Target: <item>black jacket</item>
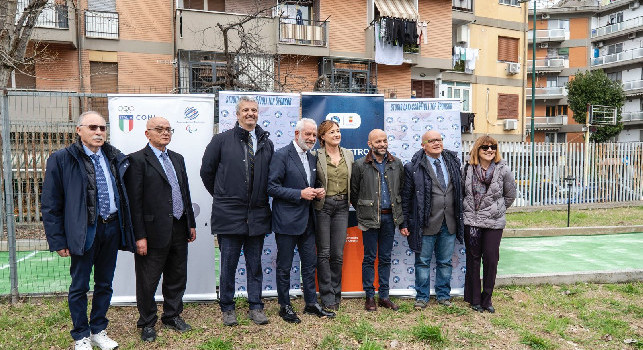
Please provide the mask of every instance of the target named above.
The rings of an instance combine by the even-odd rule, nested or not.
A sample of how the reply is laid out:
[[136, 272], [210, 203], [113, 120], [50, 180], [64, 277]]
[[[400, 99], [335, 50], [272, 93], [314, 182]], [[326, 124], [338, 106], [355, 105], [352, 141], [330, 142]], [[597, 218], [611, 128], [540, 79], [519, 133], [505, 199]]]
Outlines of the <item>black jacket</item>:
[[238, 234], [255, 236], [271, 232], [271, 214], [267, 190], [269, 167], [275, 147], [269, 137], [269, 133], [256, 125], [257, 146], [254, 163], [254, 175], [252, 181], [252, 191], [249, 191], [249, 177], [247, 163], [247, 143], [250, 136], [248, 131], [241, 128], [237, 123], [234, 128], [214, 136], [204, 152], [200, 174], [205, 187], [213, 197], [211, 220], [211, 226], [212, 234]]
[[[405, 174], [404, 186], [402, 192], [402, 207], [407, 227], [409, 231], [408, 242], [411, 249], [416, 252], [421, 252], [422, 248], [422, 230], [431, 212], [431, 205], [432, 201], [431, 196], [432, 180], [425, 166], [425, 153], [422, 149], [414, 154], [411, 161], [404, 166]], [[464, 232], [463, 215], [463, 209], [462, 178], [460, 168], [460, 161], [455, 152], [448, 150], [443, 150], [442, 154], [449, 177], [453, 183], [454, 190], [455, 212], [457, 229], [456, 236], [459, 242], [463, 243]]]

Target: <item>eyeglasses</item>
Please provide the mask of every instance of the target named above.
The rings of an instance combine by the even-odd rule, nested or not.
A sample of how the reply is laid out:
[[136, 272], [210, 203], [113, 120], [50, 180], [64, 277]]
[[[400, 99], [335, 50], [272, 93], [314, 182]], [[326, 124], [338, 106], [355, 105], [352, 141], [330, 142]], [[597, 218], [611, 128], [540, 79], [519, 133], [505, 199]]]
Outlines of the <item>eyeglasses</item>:
[[168, 134], [172, 134], [174, 133], [174, 129], [169, 127], [165, 128], [161, 127], [155, 127], [157, 128], [147, 129], [149, 131], [153, 130], [160, 134], [164, 133], [165, 132], [170, 133]]
[[92, 124], [88, 125], [81, 125], [79, 126], [84, 126], [88, 127], [91, 131], [96, 131], [98, 129], [103, 132], [106, 131], [106, 125], [99, 125]]
[[424, 143], [433, 144], [438, 143], [442, 143], [443, 141], [443, 139], [441, 138], [437, 138], [435, 139], [431, 139], [424, 141]]
[[497, 145], [483, 145], [479, 147], [481, 148], [479, 149], [482, 149], [484, 151], [488, 151], [490, 149], [494, 151], [498, 150], [497, 149]]

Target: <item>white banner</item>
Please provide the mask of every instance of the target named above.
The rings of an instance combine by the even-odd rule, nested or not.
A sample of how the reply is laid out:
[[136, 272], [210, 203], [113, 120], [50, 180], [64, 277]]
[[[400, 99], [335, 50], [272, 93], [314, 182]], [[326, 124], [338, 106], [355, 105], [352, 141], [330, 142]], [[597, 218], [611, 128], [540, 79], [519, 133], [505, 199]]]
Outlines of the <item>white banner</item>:
[[[294, 128], [296, 123], [300, 118], [300, 95], [296, 94], [223, 91], [219, 94], [219, 131], [223, 132], [233, 127], [237, 121], [236, 112], [236, 105], [239, 98], [243, 95], [253, 97], [257, 100], [259, 108], [259, 118], [258, 123], [262, 128], [270, 133], [270, 138], [274, 145], [275, 151], [285, 146], [294, 140]], [[262, 259], [263, 279], [263, 289], [262, 296], [276, 296], [276, 263], [277, 249], [274, 234], [270, 233], [265, 237]], [[238, 265], [236, 273], [235, 287], [237, 296], [246, 296], [245, 259], [242, 252]], [[291, 273], [291, 294], [301, 294], [299, 254], [295, 252]]]
[[[168, 148], [183, 155], [186, 165], [196, 222], [197, 240], [189, 245], [187, 287], [183, 300], [216, 300], [215, 253], [210, 229], [210, 216], [212, 199], [202, 183], [199, 172], [204, 149], [213, 137], [214, 117], [214, 95], [108, 95], [108, 102], [110, 129], [110, 142], [126, 154], [132, 153], [141, 149], [148, 143], [144, 134], [147, 120], [153, 117], [158, 116], [166, 118], [175, 130]], [[113, 285], [112, 304], [132, 303], [136, 301], [136, 292], [134, 262], [134, 254], [127, 252], [119, 252]], [[162, 299], [161, 282], [156, 294], [157, 301]]]
[[[385, 130], [388, 136], [389, 150], [393, 155], [399, 157], [405, 164], [410, 161], [414, 153], [421, 149], [421, 137], [426, 131], [435, 130], [440, 132], [444, 141], [445, 148], [461, 154], [461, 132], [460, 123], [461, 101], [457, 99], [397, 99], [384, 101], [384, 108]], [[415, 258], [415, 253], [409, 248], [407, 239], [401, 235], [398, 230], [395, 237], [394, 246], [391, 258], [391, 275], [390, 286], [392, 295], [415, 295], [415, 270], [414, 266]], [[456, 241], [452, 260], [453, 268], [451, 283], [451, 295], [463, 295], [466, 264], [465, 246]], [[435, 256], [431, 262], [431, 269], [430, 286], [434, 287], [435, 277]], [[431, 294], [434, 294], [434, 288], [431, 288]]]

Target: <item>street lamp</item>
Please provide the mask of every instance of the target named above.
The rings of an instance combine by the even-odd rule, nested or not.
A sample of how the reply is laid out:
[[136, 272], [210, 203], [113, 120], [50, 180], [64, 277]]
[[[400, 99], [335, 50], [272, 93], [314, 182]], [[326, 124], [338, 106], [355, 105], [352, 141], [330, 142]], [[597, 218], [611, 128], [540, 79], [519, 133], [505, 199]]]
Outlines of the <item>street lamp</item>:
[[[532, 48], [532, 73], [531, 96], [531, 113], [530, 132], [531, 154], [531, 165], [530, 188], [530, 205], [533, 206], [534, 202], [535, 170], [535, 147], [534, 143], [535, 125], [535, 87], [536, 73], [535, 69], [536, 51], [536, 0], [534, 0], [533, 9], [533, 13]], [[532, 0], [519, 0], [518, 3], [526, 3]]]

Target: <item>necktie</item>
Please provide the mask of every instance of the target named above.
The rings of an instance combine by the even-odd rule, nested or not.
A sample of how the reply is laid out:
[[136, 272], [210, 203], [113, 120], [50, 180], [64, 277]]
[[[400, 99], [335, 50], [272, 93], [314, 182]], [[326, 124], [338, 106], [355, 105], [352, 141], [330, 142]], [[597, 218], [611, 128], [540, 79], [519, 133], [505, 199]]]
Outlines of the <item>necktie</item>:
[[105, 174], [101, 165], [100, 164], [100, 156], [96, 154], [92, 154], [91, 156], [95, 170], [95, 174], [98, 196], [99, 215], [105, 220], [110, 214], [110, 208], [108, 186], [107, 180]]
[[439, 159], [435, 159], [434, 164], [436, 168], [436, 174], [438, 181], [443, 188], [444, 189], [446, 190], [446, 184], [443, 171], [440, 160]]
[[173, 214], [176, 219], [180, 219], [182, 215], [183, 211], [183, 205], [181, 193], [178, 181], [176, 176], [173, 170], [172, 165], [166, 152], [162, 152], [161, 156], [165, 170], [166, 175], [171, 186], [172, 192], [172, 200]]
[[250, 135], [249, 133], [247, 143], [248, 163], [248, 167], [250, 178], [251, 182], [252, 181], [254, 168], [254, 156], [255, 156], [252, 138], [252, 137], [251, 133]]

